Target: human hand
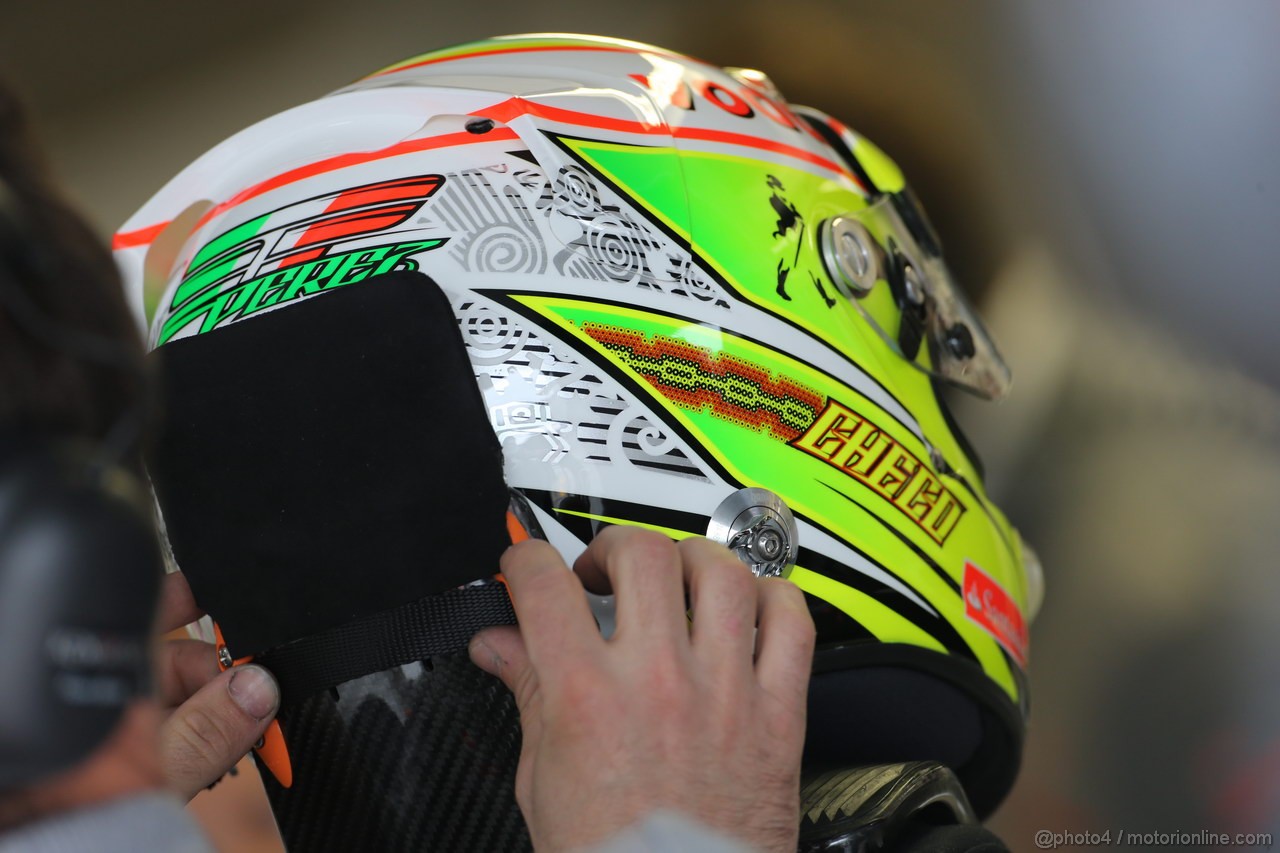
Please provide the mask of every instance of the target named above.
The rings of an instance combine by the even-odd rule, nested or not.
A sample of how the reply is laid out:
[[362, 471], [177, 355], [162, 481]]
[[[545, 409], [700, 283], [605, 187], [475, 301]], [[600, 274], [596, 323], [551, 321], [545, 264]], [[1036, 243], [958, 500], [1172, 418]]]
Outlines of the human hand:
[[[758, 579], [727, 549], [700, 537], [675, 543], [661, 534], [618, 525], [601, 532], [569, 572], [554, 547], [530, 540], [508, 549], [501, 561], [520, 626], [485, 629], [472, 640], [471, 660], [511, 688], [521, 713], [523, 747], [516, 778], [516, 797], [538, 851], [564, 851], [603, 841], [657, 808], [675, 809], [766, 851], [795, 851], [798, 837], [800, 761], [815, 630], [801, 591], [783, 578]], [[617, 596], [617, 630], [609, 641], [602, 639], [583, 593], [583, 587]], [[693, 623], [686, 618], [686, 589]]]
[[[169, 787], [189, 799], [227, 773], [259, 741], [279, 707], [279, 689], [273, 677], [262, 667], [246, 664], [220, 673], [213, 644], [192, 639], [164, 640], [156, 658], [159, 700], [172, 711], [160, 727], [160, 761]], [[160, 599], [158, 628], [164, 634], [198, 619], [203, 614], [196, 604], [185, 578], [178, 572], [165, 576]]]

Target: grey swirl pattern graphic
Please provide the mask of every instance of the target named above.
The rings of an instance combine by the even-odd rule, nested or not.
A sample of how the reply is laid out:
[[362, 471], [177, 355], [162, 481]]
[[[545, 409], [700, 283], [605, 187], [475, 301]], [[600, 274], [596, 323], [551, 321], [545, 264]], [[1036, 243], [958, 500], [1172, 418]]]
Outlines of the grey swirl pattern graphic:
[[507, 186], [499, 190], [485, 173], [476, 169], [449, 176], [433, 209], [445, 225], [459, 233], [450, 250], [453, 257], [468, 271], [504, 273], [541, 273], [547, 269], [546, 247], [533, 216], [517, 187]]
[[528, 342], [528, 335], [525, 329], [503, 314], [473, 302], [465, 302], [455, 307], [455, 314], [472, 364], [493, 365], [503, 364], [520, 356]]
[[711, 480], [698, 461], [684, 452], [673, 434], [652, 422], [638, 404], [624, 399], [617, 391], [593, 372], [590, 361], [580, 361], [574, 352], [557, 344], [555, 352], [542, 337], [505, 312], [465, 298], [454, 303], [454, 311], [479, 383], [486, 395], [492, 426], [503, 444], [536, 452], [541, 463], [556, 464], [572, 454], [590, 463], [633, 465], [655, 471], [707, 481]]
[[429, 225], [433, 217], [452, 235], [448, 255], [466, 271], [501, 274], [542, 274], [551, 270], [570, 278], [631, 285], [731, 310], [732, 300], [716, 285], [687, 248], [646, 220], [615, 190], [578, 164], [562, 166], [553, 178], [524, 161], [447, 174], [444, 185], [418, 222]]
[[594, 180], [583, 168], [574, 165], [562, 167], [555, 182], [552, 204], [555, 211], [563, 215], [581, 219], [591, 219], [603, 211], [599, 191]]
[[580, 245], [585, 248], [585, 256], [590, 264], [610, 279], [621, 282], [631, 281], [646, 275], [651, 275], [647, 259], [647, 249], [658, 246], [647, 240], [644, 231], [628, 218], [620, 214], [604, 214], [593, 219], [580, 243], [576, 241], [571, 247], [576, 249]]
[[505, 224], [496, 224], [475, 235], [459, 247], [459, 253], [463, 255], [462, 264], [466, 269], [484, 272], [510, 273], [515, 272], [535, 273], [543, 271], [547, 265], [544, 247], [524, 230]]

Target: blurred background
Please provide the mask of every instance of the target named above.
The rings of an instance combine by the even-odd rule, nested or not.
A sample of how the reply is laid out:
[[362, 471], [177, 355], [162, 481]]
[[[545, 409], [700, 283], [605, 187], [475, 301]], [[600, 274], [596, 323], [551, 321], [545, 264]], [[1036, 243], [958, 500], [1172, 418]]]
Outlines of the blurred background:
[[[1021, 780], [992, 823], [1015, 851], [1033, 849], [1034, 831], [1280, 831], [1280, 419], [1280, 50], [1280, 4], [1264, 0], [1048, 3], [827, 0], [650, 0], [642, 4], [497, 0], [459, 4], [321, 0], [71, 3], [9, 3], [0, 35], [0, 75], [25, 96], [57, 174], [105, 237], [170, 177], [214, 143], [259, 119], [317, 96], [396, 60], [449, 44], [508, 32], [581, 31], [651, 42], [714, 62], [765, 69], [788, 98], [837, 115], [896, 157], [934, 218], [954, 269], [974, 295], [1015, 374], [1015, 392], [1001, 405], [958, 399], [959, 417], [986, 460], [989, 489], [1042, 557], [1047, 581], [1046, 603], [1032, 630], [1032, 719]], [[222, 850], [279, 849], [254, 770], [244, 769], [193, 804]]]

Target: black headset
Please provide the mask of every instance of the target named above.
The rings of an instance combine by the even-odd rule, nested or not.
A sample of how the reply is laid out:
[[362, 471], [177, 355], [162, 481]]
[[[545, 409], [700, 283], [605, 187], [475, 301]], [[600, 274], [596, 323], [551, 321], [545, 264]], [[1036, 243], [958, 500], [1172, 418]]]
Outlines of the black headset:
[[[143, 414], [134, 406], [99, 444], [79, 443], [0, 424], [0, 793], [27, 785], [77, 764], [106, 740], [131, 702], [151, 689], [151, 632], [163, 565], [145, 490], [118, 462], [137, 441]], [[126, 347], [106, 338], [63, 327], [29, 298], [19, 282], [49, 268], [39, 253], [48, 249], [28, 225], [16, 193], [0, 178], [0, 309], [31, 336], [84, 360], [129, 370]]]

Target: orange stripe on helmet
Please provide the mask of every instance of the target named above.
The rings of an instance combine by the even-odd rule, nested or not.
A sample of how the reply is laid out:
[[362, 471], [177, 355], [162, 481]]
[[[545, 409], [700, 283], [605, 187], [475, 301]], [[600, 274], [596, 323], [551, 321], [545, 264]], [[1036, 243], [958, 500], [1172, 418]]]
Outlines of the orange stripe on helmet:
[[[244, 189], [231, 198], [209, 209], [193, 227], [193, 231], [202, 227], [215, 217], [238, 205], [276, 189], [322, 174], [366, 163], [426, 150], [489, 142], [514, 140], [518, 138], [514, 131], [507, 128], [496, 128], [489, 133], [478, 135], [465, 131], [424, 138], [406, 140], [378, 150], [337, 155], [292, 169]], [[130, 231], [116, 233], [112, 246], [117, 249], [134, 247], [152, 242], [170, 222], [166, 221]]]

